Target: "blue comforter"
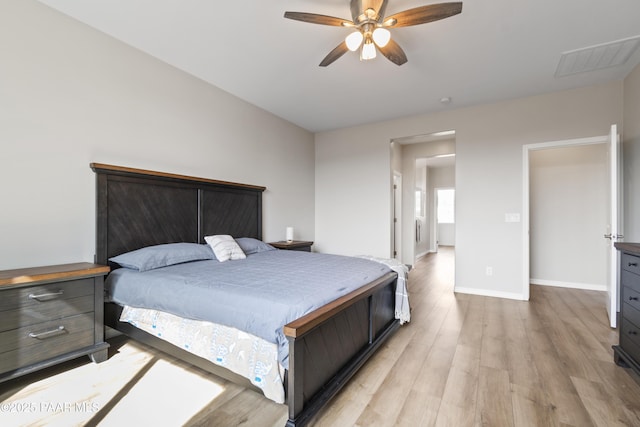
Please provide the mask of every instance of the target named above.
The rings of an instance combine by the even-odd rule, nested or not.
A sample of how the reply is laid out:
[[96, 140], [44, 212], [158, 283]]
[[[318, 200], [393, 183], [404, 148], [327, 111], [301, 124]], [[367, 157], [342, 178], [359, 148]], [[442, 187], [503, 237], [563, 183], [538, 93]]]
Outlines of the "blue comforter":
[[334, 255], [281, 250], [273, 250], [248, 255], [246, 259], [222, 262], [215, 260], [197, 261], [141, 272], [125, 268], [116, 269], [107, 277], [106, 286], [109, 299], [122, 305], [159, 310], [187, 318], [208, 321], [234, 327], [257, 336], [278, 345], [280, 361], [284, 367], [288, 367], [288, 342], [283, 332], [284, 325], [382, 276], [391, 270], [386, 265], [365, 259]]

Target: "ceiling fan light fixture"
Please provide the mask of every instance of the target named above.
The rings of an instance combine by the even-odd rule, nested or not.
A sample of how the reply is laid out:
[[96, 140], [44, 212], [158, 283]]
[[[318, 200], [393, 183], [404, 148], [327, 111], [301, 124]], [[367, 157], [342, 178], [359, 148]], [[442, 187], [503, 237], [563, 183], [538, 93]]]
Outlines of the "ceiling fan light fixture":
[[384, 28], [379, 27], [374, 30], [372, 34], [372, 37], [374, 41], [379, 47], [383, 48], [389, 43], [391, 36], [390, 31]]
[[451, 2], [431, 4], [417, 7], [399, 12], [385, 18], [387, 5], [389, 0], [350, 0], [351, 19], [347, 19], [313, 13], [287, 11], [284, 15], [285, 18], [309, 23], [347, 28], [352, 28], [351, 33], [320, 62], [319, 66], [326, 67], [350, 51], [360, 51], [360, 60], [368, 60], [376, 58], [378, 51], [390, 61], [399, 66], [407, 63], [407, 56], [398, 43], [391, 36], [388, 28], [395, 28], [419, 25], [447, 18], [462, 13], [462, 2]]
[[382, 23], [382, 24], [384, 27], [393, 26], [397, 23], [397, 19], [393, 18], [389, 18]]
[[363, 36], [361, 32], [359, 31], [355, 31], [347, 36], [345, 39], [345, 43], [346, 43], [349, 50], [352, 51], [356, 51], [361, 45], [363, 40]]
[[376, 49], [374, 44], [370, 37], [364, 42], [364, 44], [362, 47], [360, 59], [363, 60], [367, 60], [374, 59], [376, 56]]

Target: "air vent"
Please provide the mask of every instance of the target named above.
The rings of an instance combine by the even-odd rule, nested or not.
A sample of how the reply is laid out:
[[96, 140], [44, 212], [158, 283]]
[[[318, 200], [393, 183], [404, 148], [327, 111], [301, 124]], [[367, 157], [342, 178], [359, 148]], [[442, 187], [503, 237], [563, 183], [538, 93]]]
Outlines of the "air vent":
[[556, 77], [561, 77], [578, 73], [594, 71], [601, 69], [623, 65], [633, 54], [640, 44], [640, 35], [634, 37], [620, 40], [566, 52], [562, 53], [558, 67], [555, 74]]

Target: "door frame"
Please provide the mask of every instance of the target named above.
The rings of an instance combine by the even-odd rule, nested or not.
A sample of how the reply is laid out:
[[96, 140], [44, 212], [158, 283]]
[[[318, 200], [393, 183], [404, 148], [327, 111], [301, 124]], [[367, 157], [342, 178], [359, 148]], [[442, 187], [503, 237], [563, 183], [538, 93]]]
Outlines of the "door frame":
[[394, 170], [393, 172], [392, 185], [392, 203], [391, 228], [392, 236], [391, 243], [392, 247], [391, 252], [391, 257], [402, 261], [402, 190], [403, 192], [402, 183], [402, 173]]
[[545, 149], [600, 144], [608, 144], [609, 139], [609, 135], [592, 137], [571, 139], [529, 144], [523, 145], [523, 170], [522, 231], [522, 239], [523, 245], [522, 252], [523, 256], [522, 261], [522, 299], [526, 301], [530, 300], [530, 219], [529, 215], [530, 203], [530, 168], [529, 166], [530, 152]]

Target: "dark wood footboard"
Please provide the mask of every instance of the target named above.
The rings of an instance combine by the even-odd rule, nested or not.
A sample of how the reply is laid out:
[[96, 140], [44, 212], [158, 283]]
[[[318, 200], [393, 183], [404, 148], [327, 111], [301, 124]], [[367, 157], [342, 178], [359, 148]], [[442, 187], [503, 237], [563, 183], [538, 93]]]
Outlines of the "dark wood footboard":
[[285, 326], [284, 331], [289, 341], [289, 359], [287, 404], [289, 409], [289, 419], [286, 426], [304, 426], [347, 382], [399, 325], [399, 321], [394, 318], [396, 273], [389, 273], [381, 278]]

